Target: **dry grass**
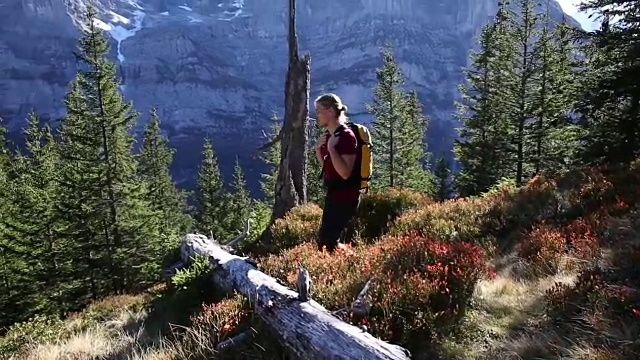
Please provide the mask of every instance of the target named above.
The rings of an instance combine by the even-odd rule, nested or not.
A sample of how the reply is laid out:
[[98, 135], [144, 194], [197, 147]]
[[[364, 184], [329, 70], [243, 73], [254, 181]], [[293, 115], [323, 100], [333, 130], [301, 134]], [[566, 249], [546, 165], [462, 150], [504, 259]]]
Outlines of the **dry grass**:
[[[496, 267], [504, 270], [494, 279], [479, 281], [474, 296], [475, 310], [469, 314], [465, 329], [476, 337], [446, 344], [451, 358], [462, 359], [514, 359], [620, 360], [629, 358], [629, 354], [623, 355], [617, 350], [639, 340], [636, 335], [639, 331], [640, 323], [636, 320], [611, 319], [597, 309], [586, 308], [580, 314], [559, 323], [546, 317], [544, 300], [545, 292], [558, 282], [574, 285], [576, 273], [567, 273], [535, 279], [531, 278], [522, 263], [513, 257], [505, 257], [495, 262]], [[608, 219], [608, 237], [615, 240], [615, 246], [626, 244], [638, 244], [640, 240], [640, 223], [637, 218], [612, 218]], [[597, 263], [606, 268], [612, 268], [611, 259], [616, 250], [609, 248], [603, 248]]]
[[[66, 321], [60, 333], [64, 335], [57, 339], [45, 342], [28, 344], [22, 353], [13, 356], [8, 360], [96, 360], [100, 359], [127, 360], [165, 360], [210, 359], [217, 353], [215, 348], [218, 342], [233, 334], [220, 332], [220, 321], [236, 320], [237, 313], [232, 312], [243, 306], [239, 296], [223, 299], [218, 307], [208, 307], [215, 313], [198, 312], [199, 320], [205, 324], [189, 327], [170, 323], [173, 315], [165, 313], [186, 304], [178, 298], [161, 301], [171, 301], [170, 305], [162, 304], [158, 309], [154, 309], [159, 298], [146, 294], [113, 296], [93, 304], [83, 312], [72, 316]], [[278, 353], [260, 346], [260, 342], [268, 344], [271, 340], [266, 332], [259, 332], [259, 336], [244, 349], [238, 349], [229, 354], [229, 359], [278, 359]], [[160, 328], [155, 325], [164, 321], [169, 321]]]
[[[20, 359], [37, 360], [92, 359], [135, 358], [135, 349], [140, 345], [149, 341], [143, 327], [131, 327], [131, 324], [141, 323], [147, 315], [146, 311], [142, 309], [135, 311], [131, 309], [132, 304], [139, 305], [146, 299], [142, 296], [123, 295], [112, 297], [94, 304], [83, 314], [77, 314], [67, 321], [66, 328], [60, 333], [71, 333], [71, 335], [48, 343], [28, 346], [26, 358], [21, 354]], [[90, 320], [96, 316], [96, 309], [98, 309], [101, 321]]]
[[592, 336], [613, 339], [620, 341], [634, 341], [632, 337], [626, 335], [625, 332], [630, 332], [625, 324], [608, 324], [606, 328], [602, 328], [594, 332], [594, 328], [601, 324], [602, 318], [590, 316], [582, 316], [569, 324], [572, 328], [571, 333], [562, 328], [549, 326], [541, 327], [532, 327], [515, 336], [509, 338], [497, 349], [492, 353], [493, 357], [503, 359], [549, 359], [582, 360], [590, 359], [599, 360], [621, 360], [626, 358], [615, 350], [611, 350], [604, 346], [595, 346]]
[[122, 343], [127, 343], [126, 338], [113, 338], [105, 333], [101, 328], [94, 328], [72, 335], [72, 337], [59, 343], [40, 345], [30, 350], [27, 359], [32, 360], [48, 360], [71, 359], [104, 359], [115, 353]]
[[[192, 351], [182, 346], [182, 342], [159, 339], [146, 332], [144, 327], [139, 327], [134, 333], [126, 325], [140, 319], [147, 315], [144, 311], [136, 313], [125, 310], [114, 314], [116, 319], [109, 321], [95, 324], [89, 328], [73, 334], [71, 337], [58, 341], [34, 346], [29, 349], [25, 359], [22, 355], [19, 359], [34, 360], [77, 360], [104, 359], [153, 360], [186, 359]], [[213, 349], [202, 348], [202, 351], [213, 351]]]
[[[445, 358], [460, 359], [506, 359], [502, 351], [516, 334], [533, 325], [542, 318], [544, 311], [544, 296], [546, 291], [558, 282], [570, 284], [575, 280], [575, 273], [566, 273], [534, 279], [523, 277], [520, 262], [512, 255], [498, 259], [496, 263], [503, 268], [494, 279], [481, 280], [477, 285], [472, 299], [473, 309], [468, 314], [462, 326], [462, 335], [457, 338], [448, 339], [444, 341], [442, 348]], [[501, 356], [496, 356], [495, 352], [502, 352]], [[541, 343], [545, 340], [538, 339]]]

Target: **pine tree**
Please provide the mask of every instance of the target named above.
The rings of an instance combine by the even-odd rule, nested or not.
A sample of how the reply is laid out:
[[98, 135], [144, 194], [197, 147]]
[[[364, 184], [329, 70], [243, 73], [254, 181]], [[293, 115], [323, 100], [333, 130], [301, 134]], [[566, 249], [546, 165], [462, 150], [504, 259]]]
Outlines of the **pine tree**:
[[406, 96], [406, 106], [404, 115], [402, 118], [403, 122], [397, 130], [398, 146], [396, 147], [397, 159], [396, 165], [399, 170], [398, 185], [426, 194], [430, 194], [434, 191], [432, 186], [433, 182], [432, 175], [426, 166], [430, 161], [430, 155], [427, 151], [425, 136], [428, 128], [429, 120], [423, 113], [423, 109], [415, 90], [410, 92]]
[[[260, 158], [269, 166], [269, 171], [265, 173], [261, 174], [262, 180], [260, 181], [262, 194], [264, 198], [263, 202], [271, 207], [273, 206], [275, 190], [275, 180], [277, 176], [280, 159], [280, 142], [278, 144], [270, 147], [265, 151], [260, 153]], [[279, 134], [281, 130], [281, 124], [279, 123], [279, 119], [275, 113], [272, 118], [273, 124], [271, 127], [271, 131], [268, 135], [270, 139], [273, 138]]]
[[310, 138], [314, 140], [308, 143], [307, 156], [307, 164], [308, 168], [307, 173], [308, 174], [307, 181], [307, 193], [308, 201], [313, 202], [323, 207], [325, 192], [322, 180], [320, 176], [322, 169], [322, 164], [318, 162], [315, 153], [315, 140], [319, 138], [323, 134], [325, 133], [325, 129], [319, 126], [318, 122], [314, 121], [311, 126], [311, 134]]
[[66, 221], [63, 231], [69, 241], [73, 242], [76, 254], [75, 269], [77, 298], [81, 303], [85, 294], [94, 297], [106, 293], [142, 284], [157, 277], [161, 258], [166, 250], [160, 240], [157, 214], [146, 200], [147, 189], [143, 182], [138, 181], [135, 157], [132, 153], [134, 138], [131, 132], [138, 116], [130, 103], [124, 103], [118, 87], [119, 82], [116, 78], [115, 65], [106, 58], [109, 51], [109, 45], [102, 31], [95, 24], [95, 10], [90, 8], [76, 55], [83, 66], [77, 75], [65, 100], [67, 113], [60, 127], [60, 151], [61, 203], [59, 209]]
[[520, 71], [523, 65], [521, 55], [524, 50], [519, 48], [517, 29], [519, 25], [515, 19], [521, 16], [514, 13], [509, 0], [502, 1], [497, 14], [495, 24], [494, 44], [495, 48], [495, 61], [491, 62], [490, 66], [493, 77], [493, 103], [490, 110], [496, 125], [496, 156], [498, 156], [498, 172], [496, 180], [499, 182], [516, 179], [519, 149], [515, 143], [521, 142], [516, 137], [517, 130], [513, 128], [514, 120], [519, 123], [518, 110], [522, 105], [518, 93], [522, 87], [522, 77]]
[[8, 226], [13, 220], [13, 216], [15, 209], [14, 201], [15, 197], [14, 190], [15, 185], [10, 176], [11, 159], [5, 136], [6, 130], [3, 126], [1, 118], [0, 121], [0, 327], [5, 327], [11, 325], [14, 321], [21, 320], [25, 310], [19, 306], [21, 297], [18, 287], [23, 279], [16, 277], [16, 258], [13, 245], [9, 239], [10, 232]]
[[38, 288], [27, 288], [22, 291], [22, 300], [30, 305], [23, 307], [24, 316], [39, 312], [61, 311], [70, 300], [65, 293], [65, 284], [70, 275], [71, 269], [69, 265], [73, 259], [73, 254], [68, 252], [68, 247], [60, 233], [60, 215], [57, 211], [59, 190], [58, 171], [59, 166], [57, 145], [48, 126], [40, 127], [39, 119], [35, 113], [30, 113], [27, 127], [24, 132], [25, 136], [27, 155], [18, 154], [13, 161], [14, 185], [15, 196], [14, 200], [15, 208], [11, 215], [11, 221], [5, 223], [11, 231], [5, 237], [14, 249], [14, 261], [22, 264], [19, 271], [28, 279], [27, 284], [39, 284]]
[[400, 139], [400, 128], [405, 121], [406, 99], [404, 91], [398, 87], [405, 83], [399, 67], [395, 62], [392, 51], [388, 48], [383, 51], [383, 66], [375, 71], [378, 83], [374, 90], [374, 97], [373, 104], [367, 106], [368, 111], [374, 116], [371, 132], [376, 144], [373, 155], [376, 160], [372, 182], [372, 189], [377, 190], [401, 185], [401, 169], [398, 165], [398, 161], [402, 156], [399, 150], [404, 139]]
[[[593, 164], [626, 165], [640, 156], [640, 124], [638, 120], [640, 112], [640, 86], [637, 80], [640, 76], [640, 47], [637, 40], [640, 36], [640, 2], [633, 0], [591, 0], [581, 4], [581, 9], [594, 12], [604, 16], [601, 29], [585, 35], [586, 48], [588, 56], [585, 66], [589, 71], [584, 78], [578, 109], [587, 132], [584, 140], [586, 144], [581, 156], [586, 163]], [[615, 22], [611, 22], [611, 18], [617, 18]]]
[[532, 176], [533, 170], [530, 165], [531, 163], [527, 147], [528, 125], [535, 116], [535, 104], [533, 100], [535, 91], [534, 85], [537, 80], [536, 55], [534, 41], [540, 36], [539, 25], [539, 16], [536, 12], [536, 8], [540, 5], [534, 0], [518, 0], [517, 4], [521, 14], [513, 27], [513, 34], [517, 51], [517, 62], [514, 71], [514, 81], [509, 88], [512, 94], [510, 98], [513, 102], [513, 109], [511, 113], [511, 146], [515, 153], [515, 173], [513, 177], [518, 185], [522, 184], [524, 180]]
[[197, 186], [197, 199], [196, 230], [201, 233], [208, 235], [212, 234], [214, 238], [219, 239], [226, 233], [222, 220], [225, 215], [223, 205], [226, 195], [223, 180], [220, 173], [217, 157], [211, 144], [210, 140], [206, 139], [204, 144], [203, 153], [203, 157], [198, 175]]
[[158, 116], [154, 107], [150, 112], [150, 120], [144, 130], [142, 149], [139, 160], [139, 176], [148, 184], [147, 200], [155, 211], [162, 214], [162, 232], [167, 235], [176, 236], [187, 231], [190, 225], [186, 213], [186, 194], [176, 188], [170, 173], [170, 168], [175, 150], [168, 147], [168, 140], [162, 133]]
[[243, 171], [238, 159], [236, 159], [231, 185], [231, 191], [224, 194], [224, 198], [220, 205], [220, 222], [223, 230], [217, 235], [220, 240], [226, 240], [238, 234], [243, 229], [245, 224], [251, 213], [252, 200], [246, 186], [246, 183]]
[[551, 21], [548, 8], [542, 19], [544, 25], [535, 47], [536, 70], [538, 74], [535, 92], [533, 96], [535, 119], [528, 124], [530, 137], [531, 165], [533, 169], [533, 175], [544, 173], [554, 175], [572, 168], [575, 149], [578, 145], [578, 140], [580, 136], [579, 128], [571, 123], [569, 116], [575, 101], [575, 62], [569, 28], [565, 21], [556, 25], [554, 31], [551, 30]]
[[480, 34], [479, 40], [480, 50], [471, 52], [471, 67], [465, 70], [467, 84], [459, 85], [462, 101], [457, 103], [458, 111], [456, 116], [463, 125], [458, 130], [461, 138], [454, 141], [454, 152], [462, 167], [455, 180], [456, 191], [462, 196], [476, 195], [486, 191], [507, 174], [510, 155], [508, 143], [508, 119], [505, 115], [508, 111], [508, 105], [503, 98], [505, 89], [504, 66], [512, 60], [513, 54], [509, 36], [509, 17], [505, 9], [508, 4], [504, 4], [499, 10], [494, 23], [485, 25]]
[[0, 116], [0, 166], [6, 170], [10, 163], [10, 159], [8, 146], [8, 142], [6, 138], [6, 129], [3, 124], [3, 120]]
[[435, 197], [440, 201], [443, 201], [450, 198], [451, 192], [451, 177], [452, 173], [450, 169], [450, 166], [447, 160], [444, 156], [440, 156], [437, 160], [435, 166], [434, 172], [434, 176], [436, 183]]
[[529, 124], [531, 135], [531, 139], [533, 171], [534, 176], [541, 173], [546, 163], [546, 157], [548, 141], [548, 137], [551, 126], [552, 118], [557, 115], [553, 102], [554, 91], [550, 82], [551, 73], [554, 69], [552, 61], [554, 49], [553, 48], [550, 24], [549, 8], [548, 5], [546, 11], [542, 19], [543, 23], [543, 27], [539, 38], [535, 45], [534, 51], [537, 62], [536, 66], [540, 76], [538, 80], [538, 88], [534, 97], [535, 105], [534, 103], [535, 122]]

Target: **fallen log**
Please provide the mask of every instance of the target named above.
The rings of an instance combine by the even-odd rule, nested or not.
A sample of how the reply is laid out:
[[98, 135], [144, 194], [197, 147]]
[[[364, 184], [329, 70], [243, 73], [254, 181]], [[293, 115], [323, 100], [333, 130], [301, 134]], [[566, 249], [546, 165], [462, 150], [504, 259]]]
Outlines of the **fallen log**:
[[321, 359], [344, 360], [407, 360], [412, 358], [410, 352], [402, 347], [385, 342], [363, 331], [357, 327], [346, 323], [337, 318], [314, 300], [302, 301], [298, 300], [298, 293], [286, 287], [273, 278], [258, 270], [252, 262], [245, 258], [234, 255], [226, 251], [218, 244], [199, 234], [187, 234], [181, 248], [182, 261], [186, 263], [197, 256], [206, 256], [211, 263], [214, 282], [227, 291], [234, 289], [250, 300], [255, 312], [271, 330], [277, 333], [286, 349], [296, 358], [312, 360]]
[[[228, 241], [224, 244], [218, 245], [231, 254], [235, 254], [236, 252], [235, 246], [240, 243], [248, 237], [250, 233], [251, 228], [250, 227], [251, 220], [249, 217], [245, 222], [245, 227], [244, 231], [234, 238]], [[169, 279], [176, 274], [178, 270], [185, 268], [189, 263], [191, 259], [186, 259], [181, 256], [181, 260], [173, 264], [168, 268], [163, 271], [163, 275], [165, 279]], [[211, 242], [218, 243], [211, 233]], [[247, 261], [251, 261], [248, 258]]]

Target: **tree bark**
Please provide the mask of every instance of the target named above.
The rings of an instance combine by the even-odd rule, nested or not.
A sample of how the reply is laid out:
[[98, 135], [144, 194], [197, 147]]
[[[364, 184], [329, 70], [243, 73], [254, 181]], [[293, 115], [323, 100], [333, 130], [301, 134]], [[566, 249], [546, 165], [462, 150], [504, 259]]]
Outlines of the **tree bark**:
[[399, 346], [390, 344], [374, 337], [358, 328], [342, 321], [335, 317], [319, 304], [313, 300], [302, 302], [297, 299], [297, 293], [280, 284], [277, 280], [259, 271], [249, 260], [228, 253], [218, 244], [199, 234], [187, 234], [181, 248], [182, 263], [187, 263], [196, 255], [205, 256], [209, 258], [213, 271], [213, 281], [225, 291], [235, 290], [251, 300], [255, 312], [269, 328], [278, 334], [284, 346], [294, 358], [313, 360], [323, 359], [342, 360], [358, 360], [362, 359], [373, 360], [408, 360], [412, 358], [409, 351]]
[[285, 90], [285, 113], [282, 131], [280, 136], [281, 146], [281, 152], [279, 168], [275, 188], [275, 200], [271, 219], [271, 223], [277, 219], [282, 218], [290, 209], [299, 204], [306, 202], [306, 160], [307, 128], [309, 109], [310, 64], [310, 55], [306, 54], [301, 59], [298, 53], [298, 49], [295, 20], [296, 16], [296, 0], [289, 0], [289, 29], [288, 33], [289, 59]]

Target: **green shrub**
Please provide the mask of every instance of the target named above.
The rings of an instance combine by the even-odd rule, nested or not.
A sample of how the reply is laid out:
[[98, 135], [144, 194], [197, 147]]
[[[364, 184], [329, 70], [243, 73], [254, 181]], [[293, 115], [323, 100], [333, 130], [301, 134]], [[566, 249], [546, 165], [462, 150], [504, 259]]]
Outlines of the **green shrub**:
[[271, 228], [272, 238], [272, 250], [277, 251], [285, 250], [306, 242], [315, 241], [322, 217], [322, 210], [318, 205], [311, 203], [297, 206], [290, 210], [284, 218], [276, 220]]
[[22, 355], [27, 345], [31, 346], [54, 341], [62, 338], [67, 335], [65, 329], [64, 322], [58, 317], [43, 315], [37, 315], [30, 319], [30, 320], [12, 325], [4, 337], [0, 339], [0, 358], [7, 358], [14, 356]]
[[420, 234], [446, 242], [453, 241], [459, 241], [475, 243], [481, 245], [486, 251], [493, 252], [495, 245], [495, 240], [493, 236], [482, 229], [487, 214], [491, 207], [491, 202], [485, 199], [477, 197], [478, 198], [451, 199], [441, 203], [436, 203], [408, 211], [399, 217], [390, 231], [395, 237], [416, 232]]
[[188, 290], [195, 291], [199, 293], [205, 293], [209, 287], [208, 284], [210, 280], [211, 272], [211, 265], [208, 258], [204, 256], [196, 256], [188, 267], [182, 269], [178, 269], [171, 279], [172, 285], [181, 290]]
[[371, 194], [367, 194], [362, 197], [357, 217], [357, 228], [359, 229], [361, 238], [369, 242], [376, 239], [386, 233], [395, 220], [403, 213], [411, 209], [422, 207], [432, 203], [433, 202], [424, 195], [408, 190], [391, 188], [381, 192]]

